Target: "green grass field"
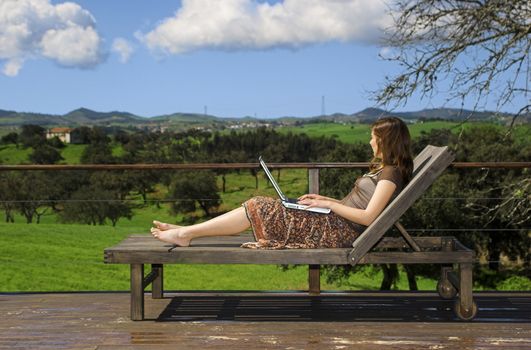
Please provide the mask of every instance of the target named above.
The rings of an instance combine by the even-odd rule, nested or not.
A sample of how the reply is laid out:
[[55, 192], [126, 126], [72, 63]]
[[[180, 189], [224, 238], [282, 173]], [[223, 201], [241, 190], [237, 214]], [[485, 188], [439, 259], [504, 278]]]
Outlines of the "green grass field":
[[32, 150], [31, 148], [23, 149], [20, 145], [18, 149], [13, 143], [8, 145], [0, 145], [0, 164], [16, 164], [29, 163], [28, 157]]
[[80, 162], [80, 157], [83, 151], [86, 147], [86, 145], [72, 144], [68, 144], [66, 147], [61, 150], [61, 156], [65, 159], [60, 163], [71, 164], [79, 164]]
[[[170, 214], [168, 204], [163, 204], [158, 207], [153, 203], [142, 208], [136, 209], [132, 220], [121, 219], [116, 227], [63, 224], [58, 223], [57, 217], [52, 214], [43, 216], [40, 224], [26, 224], [22, 216], [16, 215], [14, 224], [0, 223], [0, 239], [2, 243], [0, 250], [0, 292], [34, 291], [128, 290], [129, 273], [128, 266], [103, 264], [103, 249], [117, 243], [128, 235], [135, 233], [148, 233], [152, 219], [177, 223], [181, 222], [182, 215], [174, 216]], [[273, 265], [170, 265], [165, 272], [165, 288], [172, 289], [195, 290], [199, 289], [222, 290], [303, 290], [307, 288], [307, 267], [298, 267], [282, 271], [280, 267]], [[247, 172], [227, 174], [227, 193], [221, 194], [223, 201], [220, 211], [226, 211], [238, 206], [249, 197], [255, 195], [274, 195], [273, 189], [263, 176], [259, 176], [259, 188], [255, 189], [255, 179]], [[380, 272], [372, 268], [365, 268], [341, 285], [323, 283], [321, 288], [331, 290], [359, 290], [378, 289], [382, 277]], [[304, 170], [285, 170], [281, 172], [280, 184], [285, 188], [290, 188], [289, 195], [295, 196], [304, 192], [307, 187]], [[421, 278], [418, 285], [422, 289], [434, 289], [436, 281]], [[399, 289], [408, 289], [407, 281], [404, 276], [399, 283]], [[165, 193], [156, 193], [157, 198]], [[201, 216], [199, 211], [194, 215]]]
[[[127, 290], [129, 286], [129, 266], [103, 264], [103, 249], [116, 244], [128, 235], [136, 233], [148, 234], [151, 221], [155, 219], [167, 222], [180, 223], [183, 217], [170, 214], [168, 203], [162, 203], [159, 208], [153, 203], [134, 210], [135, 215], [132, 220], [121, 219], [116, 227], [67, 224], [60, 224], [54, 214], [42, 216], [41, 224], [26, 224], [23, 217], [16, 215], [14, 224], [0, 222], [0, 292], [37, 291], [80, 291], [103, 290]], [[304, 265], [284, 271], [277, 265], [168, 265], [165, 272], [165, 289], [173, 290], [307, 290], [307, 269]], [[252, 195], [273, 195], [273, 190], [261, 175], [259, 179], [259, 188], [255, 189], [255, 180], [249, 173], [227, 175], [227, 192], [221, 195], [224, 201], [219, 211], [226, 211], [238, 206]], [[368, 266], [362, 268], [346, 280], [330, 284], [325, 282], [326, 274], [322, 275], [322, 290], [378, 290], [383, 275], [378, 268]], [[280, 185], [285, 188], [293, 188], [292, 196], [303, 193], [307, 185], [304, 170], [283, 170]], [[530, 280], [522, 277], [500, 285], [509, 290], [515, 285], [528, 289], [531, 284]], [[420, 290], [435, 290], [436, 280], [418, 277], [417, 282]], [[408, 290], [406, 274], [401, 270], [400, 279], [397, 286], [400, 290]], [[153, 195], [160, 198], [164, 196], [163, 189], [159, 188], [160, 192]], [[198, 210], [195, 215], [202, 215]]]
[[322, 136], [335, 138], [340, 141], [345, 143], [368, 142], [370, 139], [370, 125], [366, 124], [357, 124], [345, 125], [334, 123], [318, 123], [316, 124], [306, 124], [301, 126], [285, 127], [278, 127], [276, 130], [282, 133], [286, 133], [291, 132], [295, 134], [300, 134], [304, 133], [311, 137], [320, 137]]
[[[127, 290], [129, 286], [129, 265], [107, 265], [103, 263], [103, 252], [104, 248], [115, 244], [131, 233], [146, 233], [145, 226], [137, 227], [127, 225], [115, 227], [102, 226], [46, 224], [2, 224], [0, 226], [0, 238], [2, 242], [0, 250], [0, 292], [37, 291], [80, 291], [103, 290]], [[307, 268], [302, 266], [282, 271], [279, 266], [271, 265], [168, 265], [165, 270], [165, 289], [173, 290], [307, 290]], [[380, 272], [372, 268], [365, 268], [341, 285], [322, 283], [322, 288], [329, 290], [359, 290], [378, 289], [382, 277]], [[435, 289], [435, 281], [424, 279], [419, 279], [419, 289]], [[399, 289], [407, 289], [407, 280], [403, 277], [399, 284]]]
[[[333, 137], [342, 142], [347, 143], [358, 143], [356, 142], [368, 143], [370, 139], [370, 125], [366, 124], [351, 124], [323, 123], [318, 123], [314, 124], [305, 124], [301, 126], [285, 127], [279, 127], [276, 130], [282, 133], [304, 133], [311, 137], [318, 137], [322, 136]], [[459, 133], [461, 130], [484, 125], [495, 125], [491, 123], [475, 122], [469, 122], [461, 125], [461, 123], [445, 121], [432, 121], [420, 123], [410, 124], [409, 128], [412, 138], [418, 137], [423, 132], [428, 132], [433, 129], [449, 129], [454, 133]], [[531, 126], [527, 125], [514, 126], [514, 137], [518, 140], [528, 137], [531, 132]], [[508, 129], [500, 125], [496, 125], [499, 129]]]

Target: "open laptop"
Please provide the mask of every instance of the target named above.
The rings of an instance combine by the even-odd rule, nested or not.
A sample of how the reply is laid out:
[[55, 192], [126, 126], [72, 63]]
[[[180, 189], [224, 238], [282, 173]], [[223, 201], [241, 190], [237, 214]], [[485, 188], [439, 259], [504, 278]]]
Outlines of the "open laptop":
[[299, 204], [298, 203], [297, 199], [292, 199], [285, 196], [281, 190], [278, 184], [270, 172], [267, 166], [260, 155], [259, 160], [260, 164], [267, 176], [270, 181], [275, 189], [281, 200], [283, 205], [287, 208], [300, 210], [304, 210], [319, 213], [326, 214], [330, 213], [331, 209], [327, 208], [313, 207], [309, 208], [305, 205]]

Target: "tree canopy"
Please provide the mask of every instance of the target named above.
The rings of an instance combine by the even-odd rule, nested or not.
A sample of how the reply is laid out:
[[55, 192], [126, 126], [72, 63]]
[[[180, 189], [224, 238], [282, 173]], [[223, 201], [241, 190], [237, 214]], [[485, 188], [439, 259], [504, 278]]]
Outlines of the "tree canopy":
[[213, 172], [209, 171], [204, 171], [194, 172], [186, 171], [175, 175], [169, 192], [169, 196], [173, 200], [171, 206], [173, 213], [184, 212], [191, 212], [195, 211], [198, 205], [203, 210], [206, 216], [211, 216], [211, 210], [221, 204], [221, 199], [219, 195], [215, 177]]

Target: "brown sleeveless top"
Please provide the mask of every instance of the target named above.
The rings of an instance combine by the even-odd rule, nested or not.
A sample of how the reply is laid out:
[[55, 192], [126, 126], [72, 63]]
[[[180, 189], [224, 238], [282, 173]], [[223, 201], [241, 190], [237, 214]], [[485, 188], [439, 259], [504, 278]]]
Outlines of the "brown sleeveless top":
[[377, 183], [382, 180], [387, 180], [392, 182], [397, 186], [390, 201], [391, 202], [400, 192], [404, 186], [403, 180], [400, 172], [398, 168], [394, 166], [385, 166], [377, 172], [372, 174], [369, 173], [362, 176], [357, 179], [351, 192], [341, 200], [341, 204], [343, 204], [350, 207], [362, 209], [366, 209], [367, 206], [374, 193]]

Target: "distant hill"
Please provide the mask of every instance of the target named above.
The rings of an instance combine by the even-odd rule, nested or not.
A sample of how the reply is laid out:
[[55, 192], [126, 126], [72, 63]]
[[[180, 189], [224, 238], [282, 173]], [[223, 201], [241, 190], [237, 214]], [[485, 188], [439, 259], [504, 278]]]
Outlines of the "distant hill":
[[15, 113], [17, 113], [13, 111], [1, 110], [0, 110], [0, 117], [6, 117]]
[[[63, 115], [56, 115], [0, 110], [0, 127], [18, 127], [25, 124], [35, 124], [45, 127], [64, 126], [68, 127], [93, 126], [158, 129], [184, 129], [194, 127], [199, 127], [207, 129], [228, 127], [233, 128], [240, 126], [275, 125], [289, 125], [322, 122], [351, 123], [373, 123], [376, 119], [386, 116], [396, 116], [411, 122], [438, 119], [456, 121], [467, 119], [471, 120], [490, 121], [506, 124], [512, 120], [512, 115], [507, 113], [499, 113], [488, 111], [474, 112], [466, 110], [447, 108], [425, 109], [420, 111], [404, 112], [392, 112], [376, 108], [368, 108], [352, 114], [336, 113], [327, 115], [304, 118], [289, 116], [271, 119], [257, 119], [252, 117], [238, 118], [222, 118], [210, 115], [187, 113], [176, 113], [152, 117], [146, 117], [138, 116], [128, 112], [113, 111], [109, 112], [99, 112], [84, 108], [79, 108]], [[519, 118], [519, 123], [531, 121], [531, 113]]]
[[367, 108], [357, 113], [354, 115], [360, 118], [372, 118], [374, 119], [391, 114], [387, 111], [382, 109], [374, 108]]
[[34, 124], [44, 126], [62, 125], [66, 125], [67, 121], [60, 116], [44, 114], [21, 112], [10, 111], [4, 110], [0, 110], [0, 126], [19, 126], [27, 124]]
[[175, 113], [173, 114], [160, 116], [149, 118], [144, 118], [143, 122], [164, 123], [200, 123], [198, 124], [205, 123], [215, 123], [220, 122], [224, 119], [213, 116], [201, 114], [187, 113]]
[[113, 112], [99, 112], [93, 111], [89, 109], [84, 108], [80, 108], [66, 114], [61, 118], [68, 121], [71, 126], [73, 126], [72, 124], [80, 125], [95, 124], [135, 124], [144, 121], [145, 118], [140, 117], [127, 112], [111, 111]]
[[353, 116], [357, 118], [359, 122], [363, 123], [368, 122], [373, 122], [378, 119], [382, 117], [392, 116], [393, 114], [389, 112], [382, 109], [374, 108], [367, 108], [363, 110], [353, 115]]
[[[368, 108], [350, 115], [339, 113], [311, 118], [318, 121], [343, 122], [371, 123], [378, 119], [383, 117], [394, 116], [413, 122], [421, 120], [438, 120], [461, 121], [465, 120], [480, 121], [491, 121], [504, 123], [510, 121], [514, 115], [507, 113], [500, 113], [489, 111], [475, 111], [447, 108], [427, 109], [419, 111], [401, 112], [388, 111], [376, 108]], [[520, 121], [529, 122], [531, 115], [530, 114], [519, 117]]]
[[499, 113], [488, 111], [476, 111], [446, 108], [439, 108], [435, 109], [426, 109], [414, 112], [397, 112], [392, 114], [405, 119], [441, 119], [455, 121], [459, 121], [467, 119], [472, 120], [476, 120], [491, 121], [498, 120], [501, 118], [512, 118], [512, 115], [507, 113]]

